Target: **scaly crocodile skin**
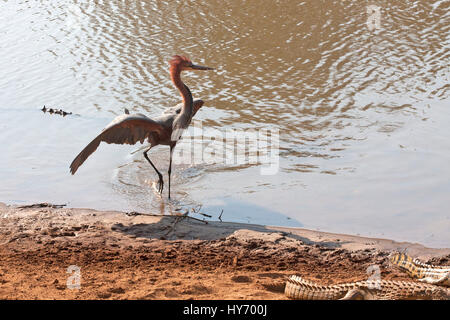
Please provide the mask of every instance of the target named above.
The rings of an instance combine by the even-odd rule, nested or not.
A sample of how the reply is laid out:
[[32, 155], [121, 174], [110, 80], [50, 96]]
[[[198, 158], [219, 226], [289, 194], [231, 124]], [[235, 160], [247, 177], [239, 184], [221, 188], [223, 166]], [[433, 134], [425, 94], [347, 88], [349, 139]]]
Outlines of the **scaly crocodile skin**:
[[391, 262], [407, 270], [410, 275], [417, 278], [423, 282], [403, 281], [377, 280], [371, 280], [325, 286], [304, 279], [298, 276], [291, 276], [287, 281], [285, 289], [285, 293], [288, 298], [306, 300], [333, 300], [340, 299], [344, 300], [351, 299], [378, 300], [436, 299], [443, 300], [450, 300], [450, 289], [435, 285], [448, 283], [448, 273], [449, 267], [439, 267], [428, 265], [402, 254], [396, 254], [391, 257]]
[[304, 300], [322, 300], [353, 299], [376, 300], [391, 300], [424, 299], [435, 299], [448, 300], [450, 297], [450, 291], [446, 288], [424, 283], [403, 281], [375, 280], [360, 281], [356, 282], [326, 286], [320, 285], [304, 279], [298, 276], [291, 276], [286, 283], [285, 294], [290, 298]]
[[450, 267], [446, 266], [437, 266], [426, 264], [416, 259], [411, 258], [405, 254], [397, 253], [392, 255], [390, 259], [391, 262], [407, 272], [410, 276], [419, 280], [420, 281], [432, 284], [436, 284], [446, 286], [450, 286]]

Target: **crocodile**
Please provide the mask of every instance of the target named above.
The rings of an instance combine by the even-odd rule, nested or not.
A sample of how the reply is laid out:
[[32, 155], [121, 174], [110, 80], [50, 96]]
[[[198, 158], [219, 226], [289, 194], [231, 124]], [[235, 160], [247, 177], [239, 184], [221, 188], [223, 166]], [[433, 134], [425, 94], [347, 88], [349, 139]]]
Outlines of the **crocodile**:
[[298, 276], [293, 275], [288, 278], [285, 288], [285, 295], [290, 298], [304, 300], [351, 300], [355, 299], [370, 300], [400, 300], [423, 299], [450, 300], [450, 289], [438, 285], [444, 285], [448, 279], [448, 267], [433, 266], [425, 264], [404, 254], [396, 254], [391, 257], [390, 261], [408, 272], [409, 275], [419, 279], [422, 282], [410, 281], [380, 280], [370, 280], [348, 283], [332, 285], [321, 285]]
[[450, 266], [438, 266], [427, 264], [422, 262], [417, 259], [414, 259], [405, 254], [401, 253], [395, 253], [390, 258], [391, 263], [398, 266], [402, 269], [406, 271], [411, 277], [415, 278], [419, 281], [427, 283], [432, 284], [440, 285], [450, 287]]

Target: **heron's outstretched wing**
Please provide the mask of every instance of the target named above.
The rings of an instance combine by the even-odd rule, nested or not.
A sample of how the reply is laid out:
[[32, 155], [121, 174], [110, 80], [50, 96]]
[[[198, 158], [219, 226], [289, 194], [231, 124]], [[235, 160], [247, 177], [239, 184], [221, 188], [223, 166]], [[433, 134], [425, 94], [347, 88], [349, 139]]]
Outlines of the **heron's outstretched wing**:
[[100, 134], [83, 149], [73, 161], [70, 166], [70, 171], [73, 175], [77, 170], [92, 153], [98, 148], [99, 144], [103, 141], [109, 144], [113, 143], [116, 144], [128, 144], [132, 145], [139, 141], [142, 143], [153, 133], [163, 133], [164, 127], [159, 123], [141, 114], [137, 114], [131, 115], [125, 114], [117, 117], [107, 126], [103, 130]]
[[192, 118], [203, 105], [205, 101], [201, 100], [194, 100], [193, 103], [193, 108], [191, 116], [186, 115], [182, 115], [181, 112], [183, 104], [179, 104], [174, 107], [168, 109], [162, 114], [170, 114], [175, 117], [173, 123], [171, 138], [172, 141], [178, 141], [183, 133], [183, 132], [189, 125], [192, 119]]
[[[167, 108], [163, 111], [163, 115], [171, 115], [180, 114], [181, 110], [183, 106], [183, 103], [180, 103], [176, 105], [177, 106]], [[199, 109], [203, 106], [204, 102], [203, 100], [198, 99], [193, 101], [193, 112], [192, 117], [194, 116]]]

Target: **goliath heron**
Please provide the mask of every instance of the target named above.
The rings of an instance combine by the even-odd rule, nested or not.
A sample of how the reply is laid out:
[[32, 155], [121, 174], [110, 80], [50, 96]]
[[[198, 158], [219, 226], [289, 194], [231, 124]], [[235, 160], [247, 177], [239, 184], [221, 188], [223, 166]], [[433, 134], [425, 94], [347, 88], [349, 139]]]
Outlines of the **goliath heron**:
[[193, 101], [192, 95], [189, 89], [182, 81], [180, 76], [182, 71], [193, 70], [213, 70], [213, 68], [193, 64], [190, 59], [183, 56], [176, 55], [169, 61], [171, 79], [174, 85], [179, 91], [182, 97], [183, 103], [164, 111], [162, 115], [155, 119], [151, 119], [142, 114], [131, 114], [126, 110], [126, 114], [118, 116], [109, 124], [104, 128], [102, 132], [83, 149], [73, 161], [70, 166], [70, 171], [73, 175], [84, 162], [98, 147], [101, 142], [120, 144], [136, 144], [138, 141], [142, 143], [147, 139], [150, 145], [144, 152], [144, 156], [159, 176], [158, 186], [158, 192], [162, 194], [164, 186], [163, 176], [158, 170], [149, 158], [147, 154], [151, 148], [157, 145], [168, 145], [170, 148], [170, 156], [168, 173], [169, 183], [168, 197], [170, 200], [170, 189], [172, 157], [174, 148], [182, 133], [182, 131], [188, 127], [192, 118], [204, 103], [201, 99]]

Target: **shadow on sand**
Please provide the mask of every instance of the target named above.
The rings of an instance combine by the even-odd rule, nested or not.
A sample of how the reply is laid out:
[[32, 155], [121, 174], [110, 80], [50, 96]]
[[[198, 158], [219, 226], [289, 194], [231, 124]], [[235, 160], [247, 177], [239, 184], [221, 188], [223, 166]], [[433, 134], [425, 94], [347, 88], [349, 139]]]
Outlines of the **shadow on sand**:
[[[113, 225], [112, 230], [116, 232], [120, 232], [132, 237], [148, 239], [187, 240], [218, 240], [233, 236], [239, 235], [239, 239], [261, 239], [262, 233], [265, 240], [277, 242], [283, 239], [290, 239], [298, 240], [309, 245], [319, 245], [323, 247], [334, 248], [340, 248], [346, 241], [314, 241], [305, 237], [285, 230], [281, 230], [276, 227], [265, 226], [253, 224], [246, 224], [226, 222], [210, 221], [205, 221], [186, 216], [161, 216], [157, 222], [147, 223], [137, 223], [126, 225], [119, 223]], [[145, 214], [138, 214], [144, 217]]]

